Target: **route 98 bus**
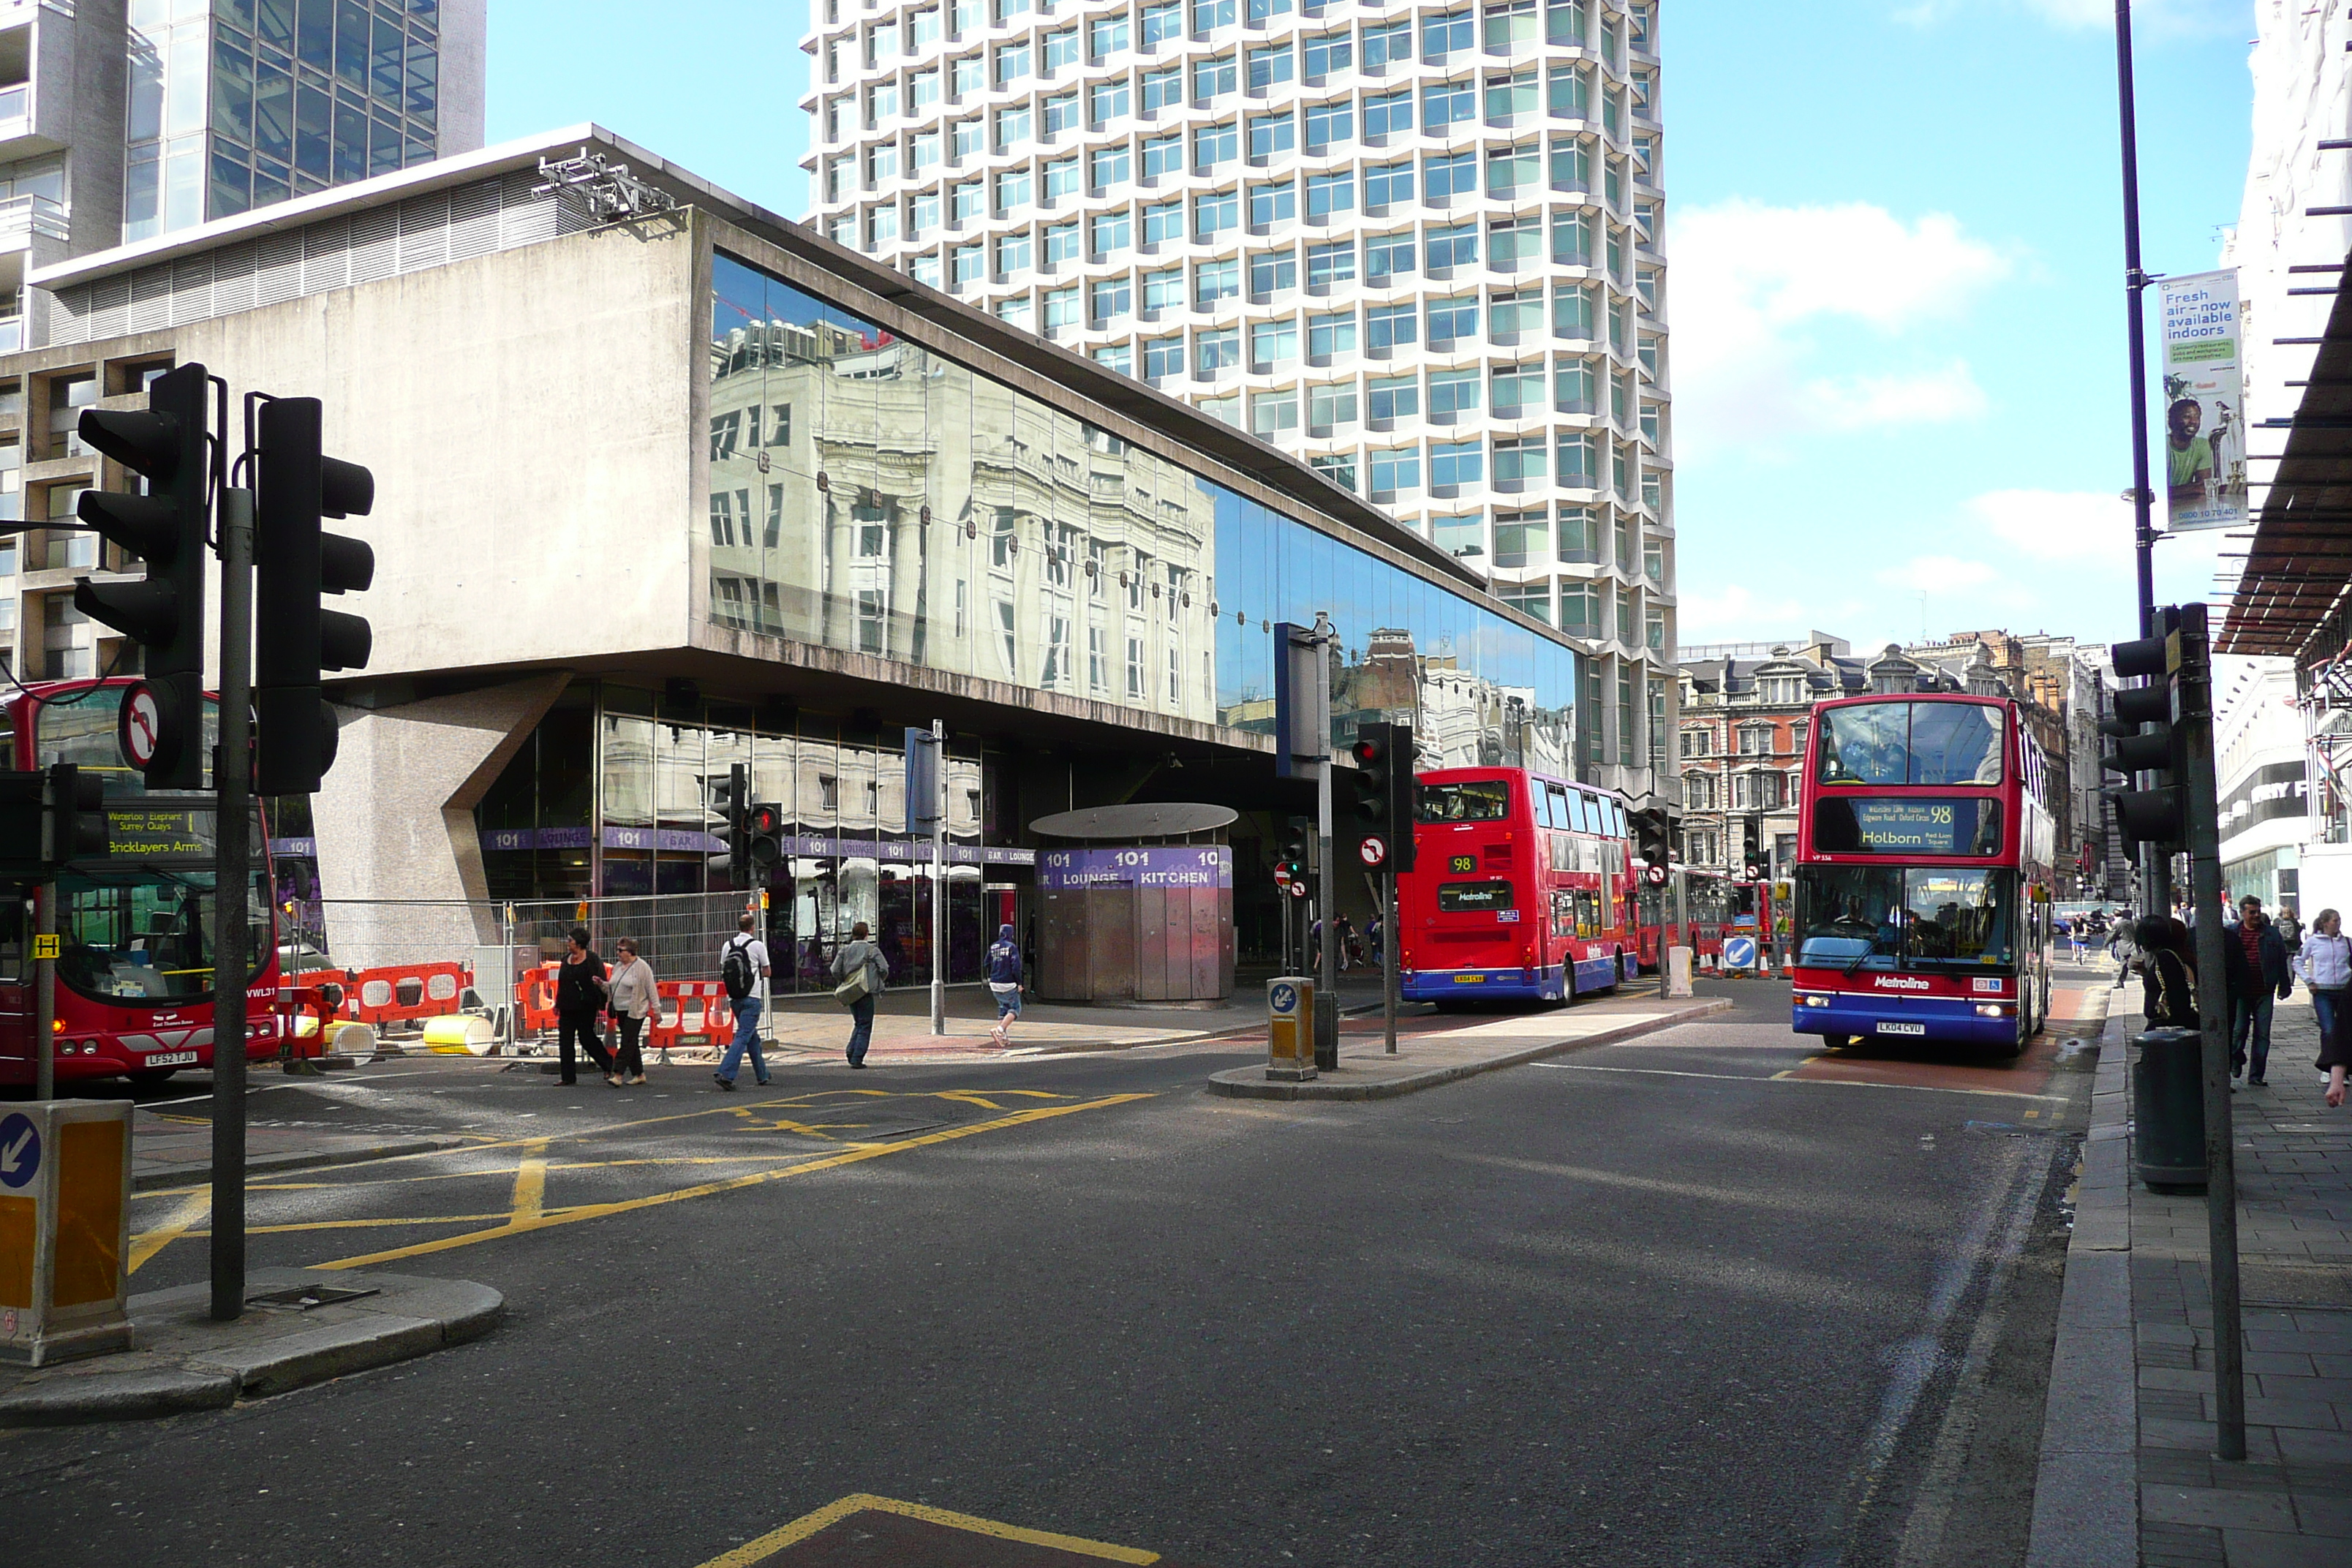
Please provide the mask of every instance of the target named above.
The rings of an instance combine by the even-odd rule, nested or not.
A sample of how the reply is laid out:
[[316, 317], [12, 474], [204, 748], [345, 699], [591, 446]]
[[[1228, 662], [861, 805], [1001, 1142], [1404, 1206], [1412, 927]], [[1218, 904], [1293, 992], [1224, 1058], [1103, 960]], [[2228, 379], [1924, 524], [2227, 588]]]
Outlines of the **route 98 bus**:
[[1513, 768], [1462, 768], [1423, 773], [1416, 783], [1416, 869], [1397, 879], [1402, 996], [1447, 1005], [1477, 997], [1556, 1002], [1612, 987], [1638, 973], [1639, 958], [1630, 835], [1622, 801], [1607, 792]]
[[[70, 861], [57, 879], [60, 954], [56, 965], [54, 1071], [58, 1085], [121, 1076], [142, 1085], [159, 1083], [183, 1068], [208, 1069], [212, 1063], [215, 862], [214, 796], [198, 791], [150, 794], [121, 755], [117, 737], [120, 705], [132, 679], [82, 680], [20, 686], [0, 703], [7, 767], [25, 771], [66, 762], [102, 775], [112, 845], [109, 855]], [[0, 1085], [30, 1085], [36, 1079], [34, 970], [30, 959], [31, 899], [0, 898]], [[256, 847], [250, 894], [248, 1058], [275, 1057], [278, 1047], [274, 1011], [278, 976], [267, 851], [257, 804], [251, 841]], [[214, 704], [207, 699], [206, 751], [216, 734]]]
[[2047, 1014], [2054, 821], [2047, 806], [2045, 762], [2013, 700], [1921, 693], [1839, 700], [1815, 705], [1801, 802], [1795, 889], [1797, 951], [1792, 969], [1792, 1028], [1841, 1047], [1859, 1039], [1940, 1041], [2021, 1052]]

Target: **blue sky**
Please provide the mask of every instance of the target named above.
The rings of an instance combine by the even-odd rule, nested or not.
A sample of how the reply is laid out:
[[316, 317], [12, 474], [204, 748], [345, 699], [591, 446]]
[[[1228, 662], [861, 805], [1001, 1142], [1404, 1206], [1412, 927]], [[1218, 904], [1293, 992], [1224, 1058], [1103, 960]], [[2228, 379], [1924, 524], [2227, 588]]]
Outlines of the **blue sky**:
[[[1769, 7], [1746, 0], [1663, 0], [1682, 640], [1776, 637], [1815, 626], [1864, 646], [1994, 625], [2105, 640], [2133, 631], [2121, 269], [2112, 9], [2109, 0], [1813, 0]], [[805, 208], [803, 3], [704, 0], [671, 11], [600, 0], [495, 0], [490, 8], [489, 132], [493, 142], [592, 119], [726, 187], [791, 216]], [[2141, 0], [2138, 57], [2146, 265], [2158, 273], [2210, 268], [2239, 206], [2249, 140], [2249, 0]], [[2214, 544], [2159, 546], [2159, 599], [2207, 593]]]

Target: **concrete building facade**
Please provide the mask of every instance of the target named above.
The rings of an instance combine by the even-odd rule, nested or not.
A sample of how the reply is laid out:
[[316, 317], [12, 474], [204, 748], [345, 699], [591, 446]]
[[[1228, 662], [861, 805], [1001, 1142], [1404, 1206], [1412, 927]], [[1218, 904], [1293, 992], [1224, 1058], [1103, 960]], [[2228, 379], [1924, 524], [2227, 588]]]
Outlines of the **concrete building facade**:
[[1593, 644], [1580, 704], [1581, 774], [1663, 816], [1675, 803], [1675, 573], [1658, 13], [1650, 0], [1509, 0], [1377, 5], [1326, 0], [817, 0], [810, 27], [815, 222], [834, 239], [1296, 453], [1475, 571], [1500, 601]]
[[[1328, 613], [1335, 631], [1334, 748], [1366, 717], [1413, 721], [1429, 763], [1567, 766], [1582, 648], [1538, 619], [1497, 604], [1454, 558], [1301, 464], [1186, 405], [927, 289], [589, 126], [292, 201], [36, 273], [57, 304], [47, 340], [0, 360], [0, 385], [15, 387], [27, 505], [54, 517], [79, 489], [121, 479], [71, 442], [69, 413], [90, 403], [135, 407], [149, 374], [196, 360], [236, 387], [322, 397], [330, 450], [374, 470], [376, 510], [349, 525], [376, 550], [372, 663], [341, 683], [342, 759], [314, 802], [280, 802], [277, 829], [292, 860], [312, 852], [326, 895], [467, 900], [719, 890], [717, 792], [738, 763], [791, 820], [789, 853], [767, 877], [772, 936], [810, 985], [852, 920], [898, 933], [915, 975], [927, 974], [928, 851], [905, 831], [901, 727], [943, 719], [951, 730], [951, 973], [967, 978], [984, 943], [982, 897], [1024, 887], [1034, 816], [1120, 799], [1201, 799], [1234, 805], [1244, 943], [1275, 889], [1255, 873], [1286, 815], [1312, 798], [1272, 776], [1272, 626]], [[57, 675], [124, 670], [131, 652], [69, 611], [75, 577], [139, 568], [61, 529], [22, 536], [20, 662]]]

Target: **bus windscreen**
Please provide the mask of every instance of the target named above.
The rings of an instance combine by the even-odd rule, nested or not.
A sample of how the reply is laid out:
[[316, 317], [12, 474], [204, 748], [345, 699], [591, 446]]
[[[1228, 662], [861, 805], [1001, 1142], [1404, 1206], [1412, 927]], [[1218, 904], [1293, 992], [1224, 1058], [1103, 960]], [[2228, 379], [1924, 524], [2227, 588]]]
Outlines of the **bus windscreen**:
[[1417, 793], [1416, 819], [1424, 823], [1452, 823], [1501, 821], [1509, 819], [1511, 783], [1504, 780], [1478, 780], [1419, 786]]
[[2017, 874], [2005, 868], [1804, 866], [1797, 871], [1801, 965], [1857, 969], [2009, 966], [2015, 963]]
[[1912, 702], [1891, 700], [1831, 708], [1822, 712], [1817, 779], [1826, 784], [1990, 785], [2002, 783], [2003, 713], [1997, 706], [1965, 702]]
[[2000, 854], [2002, 847], [2002, 811], [1998, 799], [1962, 797], [1822, 795], [1816, 800], [1812, 829], [1814, 848], [1822, 853], [1989, 857]]

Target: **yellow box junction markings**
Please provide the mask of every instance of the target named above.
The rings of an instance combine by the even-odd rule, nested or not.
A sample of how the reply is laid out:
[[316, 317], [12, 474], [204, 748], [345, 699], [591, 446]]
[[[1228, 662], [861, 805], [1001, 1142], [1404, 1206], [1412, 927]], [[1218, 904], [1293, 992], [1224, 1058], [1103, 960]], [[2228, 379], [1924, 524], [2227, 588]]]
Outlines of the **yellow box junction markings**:
[[751, 1568], [786, 1548], [804, 1542], [851, 1515], [866, 1510], [891, 1513], [950, 1530], [1054, 1549], [1079, 1556], [1130, 1564], [1148, 1565], [1162, 1561], [1159, 1553], [1013, 1525], [924, 1505], [867, 1494], [850, 1494], [702, 1564], [698, 1568]]
[[[811, 1124], [782, 1117], [762, 1122], [761, 1113], [779, 1108], [806, 1109], [835, 1096], [953, 1100], [1001, 1110], [998, 1101], [969, 1089], [906, 1096], [887, 1090], [823, 1090], [780, 1100], [717, 1107], [591, 1129], [395, 1156], [365, 1164], [388, 1164], [506, 1148], [520, 1149], [509, 1209], [506, 1213], [403, 1216], [250, 1226], [249, 1234], [457, 1224], [487, 1225], [487, 1228], [311, 1266], [337, 1269], [361, 1268], [469, 1246], [495, 1238], [620, 1215], [834, 1169], [985, 1132], [1154, 1098], [1151, 1093], [1126, 1093], [1070, 1104], [1034, 1106], [980, 1121], [887, 1142], [859, 1142], [832, 1139], [819, 1125], [851, 1131], [863, 1123]], [[794, 1154], [761, 1152], [734, 1156], [688, 1156], [551, 1163], [546, 1157], [551, 1143], [579, 1142], [639, 1128], [719, 1114], [751, 1123], [747, 1130], [790, 1131], [848, 1143], [845, 1152], [630, 1199], [549, 1209], [544, 1201], [547, 1172], [646, 1164], [736, 1163], [757, 1160], [795, 1160]], [[184, 1200], [159, 1226], [134, 1236], [130, 1267], [133, 1271], [174, 1240], [209, 1235], [195, 1227], [209, 1211], [209, 1187], [198, 1186], [135, 1194], [141, 1198], [177, 1196]], [[481, 1177], [501, 1173], [495, 1168], [352, 1182], [313, 1182], [255, 1185], [254, 1191], [332, 1190]], [[999, 1098], [1064, 1100], [1069, 1097], [1037, 1090], [986, 1090]]]

